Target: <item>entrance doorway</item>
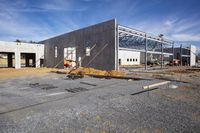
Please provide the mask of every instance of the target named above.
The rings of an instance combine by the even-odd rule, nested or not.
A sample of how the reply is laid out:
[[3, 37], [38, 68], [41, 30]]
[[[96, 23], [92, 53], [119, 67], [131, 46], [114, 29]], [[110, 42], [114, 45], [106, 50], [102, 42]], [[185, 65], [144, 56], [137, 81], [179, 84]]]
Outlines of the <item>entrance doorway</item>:
[[35, 67], [36, 65], [36, 60], [35, 53], [21, 53], [21, 67]]
[[0, 68], [10, 68], [14, 67], [15, 63], [14, 64], [15, 60], [14, 53], [4, 52], [2, 53], [0, 53]]
[[64, 48], [64, 65], [65, 69], [67, 67], [75, 67], [76, 65], [76, 47], [66, 47], [68, 48]]

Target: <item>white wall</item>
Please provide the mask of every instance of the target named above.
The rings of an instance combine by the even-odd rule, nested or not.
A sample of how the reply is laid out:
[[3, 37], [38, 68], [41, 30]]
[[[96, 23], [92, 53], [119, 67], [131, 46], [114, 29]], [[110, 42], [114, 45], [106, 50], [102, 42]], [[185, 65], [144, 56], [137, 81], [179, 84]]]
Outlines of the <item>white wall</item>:
[[190, 66], [192, 66], [196, 65], [196, 47], [192, 45], [191, 45], [190, 58]]
[[15, 53], [15, 68], [19, 68], [21, 67], [20, 63], [20, 59], [21, 53], [35, 53], [36, 55], [36, 67], [39, 67], [40, 65], [40, 59], [44, 59], [44, 45], [42, 44], [38, 44], [24, 43], [10, 42], [0, 41], [0, 52], [10, 52]]
[[[121, 59], [121, 65], [139, 65], [140, 63], [140, 52], [131, 51], [127, 50], [119, 50], [118, 55], [119, 53], [118, 58], [119, 59]], [[129, 61], [127, 61], [128, 58]]]

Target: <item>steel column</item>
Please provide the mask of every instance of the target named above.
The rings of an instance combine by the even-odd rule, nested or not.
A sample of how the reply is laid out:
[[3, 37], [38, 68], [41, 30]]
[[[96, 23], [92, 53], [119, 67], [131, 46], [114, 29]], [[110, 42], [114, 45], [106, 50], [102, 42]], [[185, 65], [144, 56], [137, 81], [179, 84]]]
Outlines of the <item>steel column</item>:
[[173, 41], [172, 48], [172, 54], [173, 52], [172, 59], [172, 66], [174, 66], [174, 43]]
[[182, 67], [182, 43], [180, 46], [180, 61]]
[[163, 68], [163, 42], [161, 42], [161, 68]]
[[147, 35], [145, 33], [145, 70], [149, 69], [147, 67]]

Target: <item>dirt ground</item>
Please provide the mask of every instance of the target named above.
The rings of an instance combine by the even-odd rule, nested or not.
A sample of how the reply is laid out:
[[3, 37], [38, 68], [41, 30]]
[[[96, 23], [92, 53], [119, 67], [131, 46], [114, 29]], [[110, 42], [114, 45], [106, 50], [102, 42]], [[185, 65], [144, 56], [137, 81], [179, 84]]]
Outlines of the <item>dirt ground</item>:
[[3, 79], [15, 77], [28, 75], [33, 74], [40, 75], [38, 74], [43, 74], [54, 71], [60, 71], [60, 69], [48, 68], [24, 68], [20, 69], [8, 68], [1, 68], [0, 71], [0, 79]]

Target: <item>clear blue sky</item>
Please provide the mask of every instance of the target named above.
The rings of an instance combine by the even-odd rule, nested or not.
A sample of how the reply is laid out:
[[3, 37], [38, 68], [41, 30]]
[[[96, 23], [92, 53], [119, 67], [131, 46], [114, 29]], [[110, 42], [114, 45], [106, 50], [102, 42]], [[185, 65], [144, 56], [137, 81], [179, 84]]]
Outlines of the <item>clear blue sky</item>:
[[109, 19], [116, 18], [120, 24], [125, 25], [157, 35], [161, 33], [170, 39], [174, 40], [178, 42], [184, 42], [188, 41], [200, 45], [200, 0], [0, 0], [0, 40], [13, 41], [17, 39], [38, 41], [57, 35], [77, 29], [93, 24], [101, 22]]

